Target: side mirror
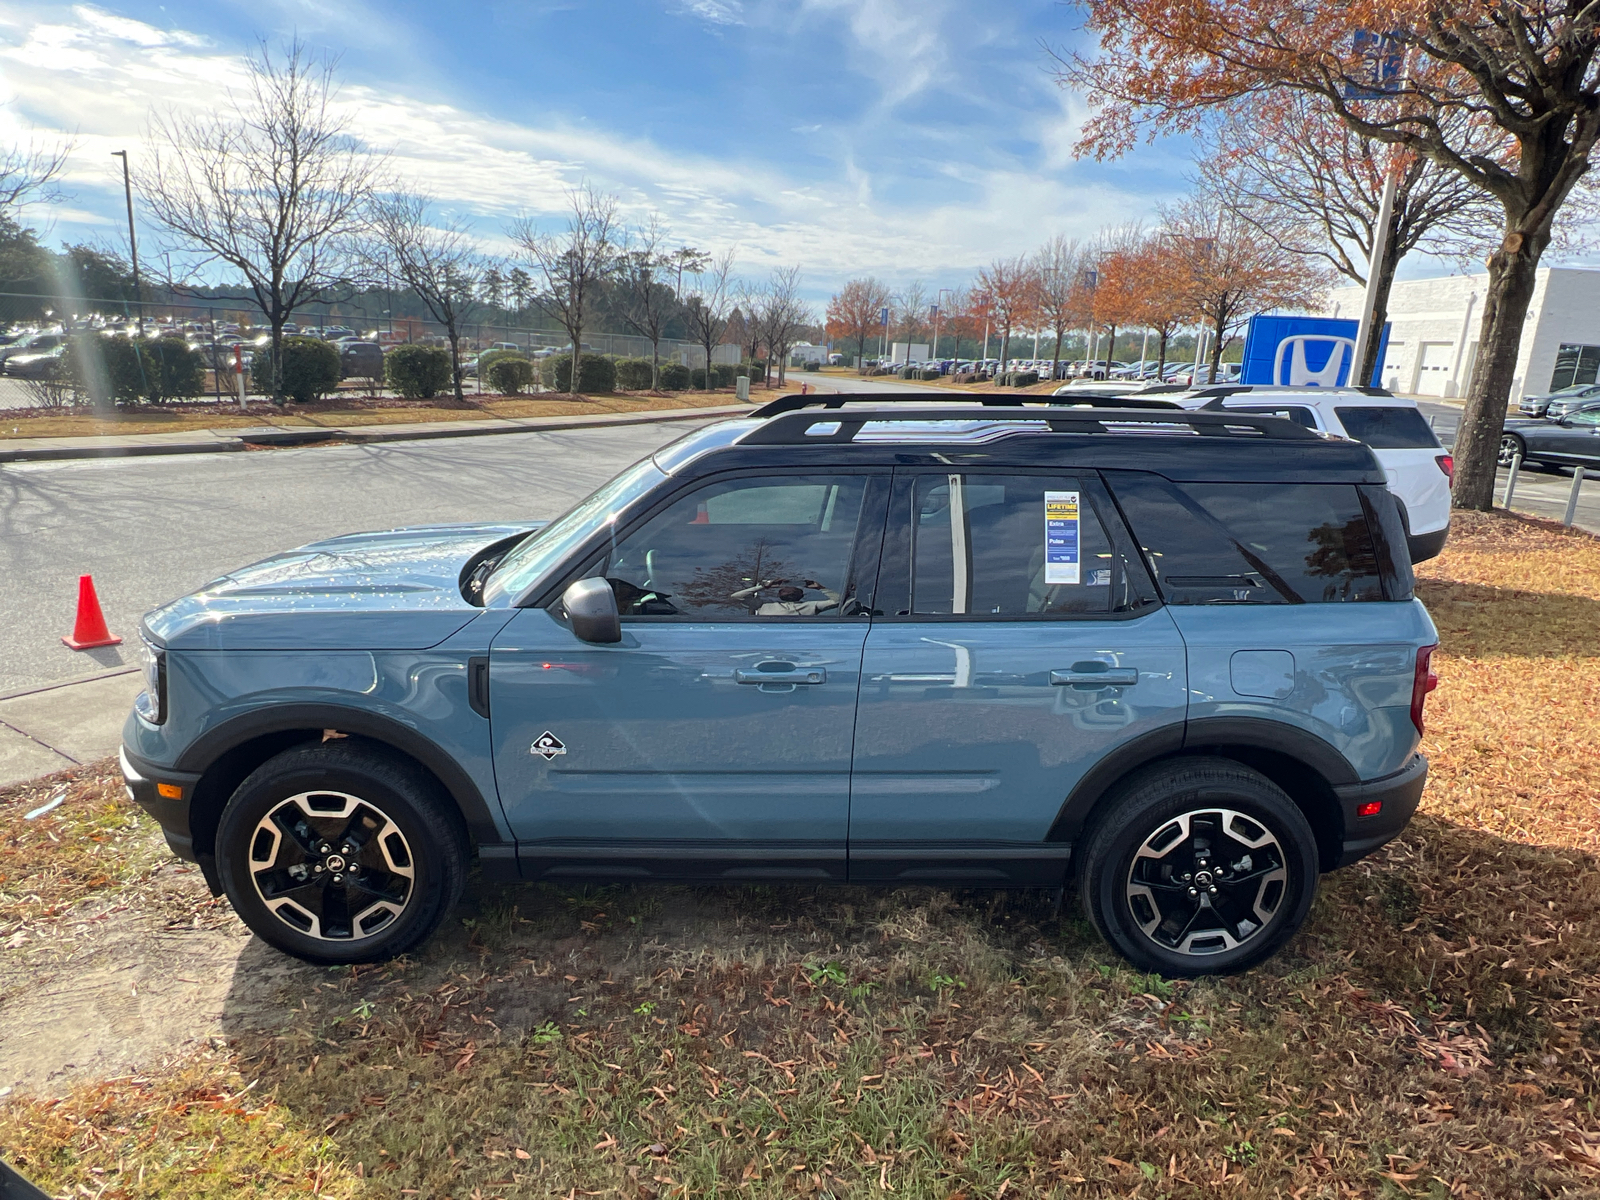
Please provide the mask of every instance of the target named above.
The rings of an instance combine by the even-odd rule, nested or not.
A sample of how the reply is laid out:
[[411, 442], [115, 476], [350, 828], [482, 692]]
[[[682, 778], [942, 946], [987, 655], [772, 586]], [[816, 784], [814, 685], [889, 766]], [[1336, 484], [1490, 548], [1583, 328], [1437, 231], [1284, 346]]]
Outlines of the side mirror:
[[573, 632], [579, 639], [593, 643], [618, 643], [623, 639], [614, 591], [605, 578], [591, 578], [572, 583], [563, 594], [562, 603]]

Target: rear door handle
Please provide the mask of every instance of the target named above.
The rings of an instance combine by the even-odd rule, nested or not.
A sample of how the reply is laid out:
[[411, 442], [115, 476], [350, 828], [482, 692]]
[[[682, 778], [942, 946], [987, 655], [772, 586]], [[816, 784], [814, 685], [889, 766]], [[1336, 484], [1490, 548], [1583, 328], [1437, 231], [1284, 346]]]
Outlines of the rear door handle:
[[1053, 670], [1049, 673], [1051, 685], [1068, 686], [1091, 687], [1133, 686], [1139, 682], [1139, 671], [1134, 668], [1109, 668], [1099, 671]]
[[733, 674], [736, 681], [741, 684], [801, 684], [814, 685], [826, 683], [827, 671], [821, 667], [796, 667], [794, 663], [780, 662], [759, 663], [754, 669], [736, 669]]

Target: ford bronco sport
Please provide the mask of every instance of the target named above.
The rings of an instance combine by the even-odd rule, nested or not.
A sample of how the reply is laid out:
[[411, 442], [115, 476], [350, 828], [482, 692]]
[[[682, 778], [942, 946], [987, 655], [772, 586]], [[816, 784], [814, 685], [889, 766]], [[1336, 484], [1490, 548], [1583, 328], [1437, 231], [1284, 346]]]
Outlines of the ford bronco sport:
[[132, 794], [265, 942], [313, 962], [347, 963], [392, 957], [428, 937], [457, 899], [472, 860], [494, 879], [739, 881], [1078, 888], [1090, 919], [1113, 946], [1141, 968], [1179, 975], [1240, 970], [1274, 953], [1304, 921], [1319, 877], [1394, 838], [1415, 811], [1427, 772], [1418, 748], [1436, 630], [1414, 593], [1404, 525], [1370, 448], [1275, 417], [1102, 399], [1083, 406], [944, 405], [922, 396], [796, 396], [692, 433], [629, 468], [554, 522], [402, 529], [332, 538], [238, 570], [145, 617], [146, 687], [124, 729], [123, 769]]

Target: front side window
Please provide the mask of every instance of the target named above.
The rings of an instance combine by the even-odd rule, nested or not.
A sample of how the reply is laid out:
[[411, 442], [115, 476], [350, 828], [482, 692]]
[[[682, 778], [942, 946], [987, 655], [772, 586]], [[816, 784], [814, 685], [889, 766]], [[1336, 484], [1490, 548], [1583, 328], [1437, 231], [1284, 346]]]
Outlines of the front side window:
[[929, 474], [916, 476], [910, 492], [910, 601], [907, 615], [1050, 616], [1110, 614], [1136, 608], [1125, 569], [1095, 511], [1089, 493], [1077, 477]]
[[1587, 409], [1574, 413], [1567, 418], [1567, 423], [1572, 426], [1581, 427], [1593, 427], [1600, 426], [1600, 410], [1594, 409]]
[[667, 507], [613, 547], [604, 569], [624, 617], [686, 617], [702, 620], [750, 618], [829, 618], [855, 615], [861, 607], [852, 576], [852, 560], [870, 477], [805, 475], [723, 480], [695, 490]]

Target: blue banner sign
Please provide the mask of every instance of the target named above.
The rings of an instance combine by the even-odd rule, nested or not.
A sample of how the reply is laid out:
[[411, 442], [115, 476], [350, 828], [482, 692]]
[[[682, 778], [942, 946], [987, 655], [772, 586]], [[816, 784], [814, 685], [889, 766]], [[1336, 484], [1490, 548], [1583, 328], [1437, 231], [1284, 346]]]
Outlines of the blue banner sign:
[[[1340, 387], [1349, 385], [1358, 326], [1357, 320], [1296, 316], [1256, 316], [1249, 322], [1242, 362], [1241, 384], [1298, 387]], [[1370, 386], [1381, 386], [1381, 374], [1391, 327], [1387, 322], [1382, 329]]]

